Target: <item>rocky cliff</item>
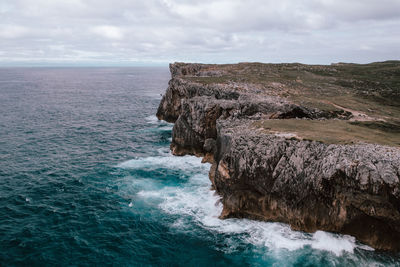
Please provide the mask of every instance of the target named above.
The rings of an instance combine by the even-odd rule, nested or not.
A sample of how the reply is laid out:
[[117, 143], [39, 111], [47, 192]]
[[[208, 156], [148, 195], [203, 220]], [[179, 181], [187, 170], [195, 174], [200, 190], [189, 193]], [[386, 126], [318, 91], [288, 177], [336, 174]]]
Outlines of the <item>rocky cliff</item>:
[[[233, 65], [209, 65], [176, 63], [170, 65], [172, 77], [157, 112], [157, 118], [174, 123], [171, 151], [176, 155], [190, 154], [204, 157], [204, 161], [211, 162], [210, 179], [215, 190], [221, 195], [224, 208], [220, 218], [240, 217], [289, 223], [293, 229], [311, 232], [318, 230], [323, 230], [353, 235], [361, 241], [378, 249], [400, 251], [400, 126], [397, 115], [400, 110], [397, 102], [398, 90], [396, 80], [379, 91], [380, 81], [365, 79], [365, 65], [310, 66], [298, 64], [276, 64], [244, 63]], [[400, 64], [396, 63], [393, 68], [394, 73], [400, 69]], [[375, 66], [375, 72], [379, 72], [382, 66]], [[384, 70], [389, 71], [386, 64]]]

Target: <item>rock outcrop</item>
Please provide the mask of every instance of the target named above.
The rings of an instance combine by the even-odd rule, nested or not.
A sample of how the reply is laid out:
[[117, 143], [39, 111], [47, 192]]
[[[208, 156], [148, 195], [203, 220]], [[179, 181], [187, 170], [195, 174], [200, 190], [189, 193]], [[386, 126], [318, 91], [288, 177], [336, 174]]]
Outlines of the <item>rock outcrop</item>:
[[192, 77], [222, 77], [232, 70], [228, 68], [219, 68], [215, 65], [175, 63], [170, 65], [172, 79], [157, 111], [157, 118], [174, 123], [171, 152], [176, 155], [190, 154], [204, 157], [204, 161], [211, 162], [210, 179], [215, 190], [221, 195], [224, 207], [220, 218], [234, 217], [283, 222], [290, 224], [293, 229], [311, 232], [323, 230], [353, 235], [361, 241], [377, 249], [400, 251], [400, 149], [397, 145], [391, 146], [362, 143], [347, 144], [325, 143], [295, 135], [288, 135], [278, 130], [260, 127], [256, 122], [264, 120], [282, 120], [296, 118], [300, 120], [348, 120], [352, 118], [352, 113], [345, 110], [303, 105], [291, 99], [275, 93], [266, 87], [262, 87], [250, 84], [238, 87], [227, 81], [207, 83], [197, 81]]

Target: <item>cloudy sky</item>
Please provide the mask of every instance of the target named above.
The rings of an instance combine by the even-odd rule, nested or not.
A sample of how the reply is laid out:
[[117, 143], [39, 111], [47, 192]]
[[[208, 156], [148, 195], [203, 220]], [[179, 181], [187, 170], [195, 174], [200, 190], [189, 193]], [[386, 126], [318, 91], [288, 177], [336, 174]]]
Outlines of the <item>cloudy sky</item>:
[[215, 63], [222, 63], [252, 61], [265, 62], [296, 62], [320, 64], [327, 64], [341, 61], [362, 63], [392, 59], [400, 59], [400, 0], [213, 0], [41, 0], [0, 0], [0, 65], [111, 65], [164, 64], [175, 61]]

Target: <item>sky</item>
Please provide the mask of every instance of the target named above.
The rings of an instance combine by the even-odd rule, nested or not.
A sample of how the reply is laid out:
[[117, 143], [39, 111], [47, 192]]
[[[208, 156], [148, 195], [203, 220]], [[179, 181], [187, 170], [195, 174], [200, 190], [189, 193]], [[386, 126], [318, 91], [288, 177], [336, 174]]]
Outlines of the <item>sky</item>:
[[240, 62], [297, 62], [309, 64], [328, 64], [336, 62], [346, 62], [365, 63], [379, 61], [400, 59], [400, 0], [213, 0], [32, 0], [0, 0], [0, 66], [70, 65], [111, 66], [165, 65], [171, 62], [231, 63]]

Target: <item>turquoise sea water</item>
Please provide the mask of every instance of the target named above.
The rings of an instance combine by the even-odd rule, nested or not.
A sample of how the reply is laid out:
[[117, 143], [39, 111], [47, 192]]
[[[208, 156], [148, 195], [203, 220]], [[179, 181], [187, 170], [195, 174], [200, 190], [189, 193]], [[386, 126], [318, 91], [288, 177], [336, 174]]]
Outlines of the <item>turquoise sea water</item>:
[[351, 238], [319, 231], [313, 234], [291, 231], [288, 225], [237, 219], [218, 220], [221, 207], [218, 196], [209, 190], [208, 164], [200, 164], [201, 159], [189, 156], [175, 157], [169, 153], [172, 124], [158, 121], [154, 115], [161, 97], [167, 86], [169, 75], [168, 68], [2, 68], [0, 72], [0, 266], [72, 266], [76, 265], [161, 266], [400, 266], [400, 256], [374, 251]]

